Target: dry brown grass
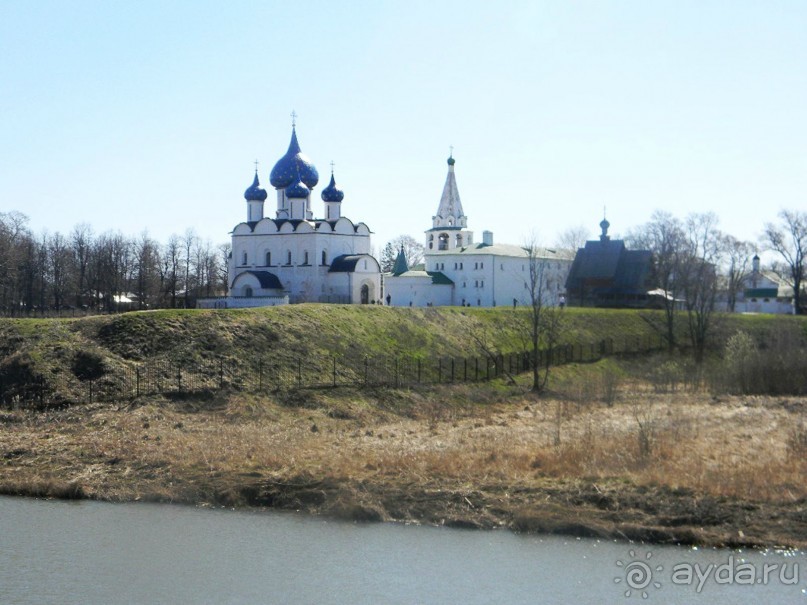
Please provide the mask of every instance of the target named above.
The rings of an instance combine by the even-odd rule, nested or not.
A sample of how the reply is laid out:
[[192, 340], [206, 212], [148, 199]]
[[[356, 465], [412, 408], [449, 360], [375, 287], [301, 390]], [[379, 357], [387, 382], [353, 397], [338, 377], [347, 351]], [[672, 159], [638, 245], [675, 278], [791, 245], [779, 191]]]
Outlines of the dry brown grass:
[[[636, 386], [613, 405], [572, 402], [563, 398], [531, 399], [460, 409], [417, 402], [410, 417], [355, 406], [334, 417], [329, 408], [304, 409], [240, 394], [196, 409], [154, 401], [125, 412], [102, 406], [47, 414], [11, 413], [4, 424], [4, 478], [29, 469], [80, 484], [93, 494], [106, 482], [118, 479], [123, 493], [130, 475], [146, 480], [254, 472], [282, 477], [301, 474], [357, 479], [396, 478], [401, 481], [534, 482], [547, 478], [626, 479], [637, 484], [655, 484], [691, 488], [706, 494], [766, 500], [807, 497], [804, 456], [804, 432], [794, 432], [807, 405], [799, 399], [752, 397], [723, 397], [718, 401], [708, 395], [684, 393], [660, 394]], [[640, 422], [650, 427], [647, 452], [642, 450]]]
[[[625, 486], [688, 491], [696, 498], [713, 497], [765, 503], [791, 503], [807, 498], [804, 419], [807, 403], [803, 399], [738, 396], [713, 397], [702, 393], [659, 393], [648, 384], [624, 381], [618, 396], [608, 396], [609, 406], [595, 389], [588, 399], [561, 391], [542, 399], [508, 392], [503, 403], [499, 386], [487, 386], [487, 402], [480, 388], [463, 387], [388, 393], [324, 391], [270, 399], [238, 394], [205, 401], [147, 401], [125, 408], [96, 405], [46, 413], [15, 411], [0, 415], [0, 488], [3, 492], [66, 497], [72, 495], [118, 500], [142, 499], [202, 503], [222, 502], [223, 494], [253, 482], [329, 482], [398, 493], [449, 490], [463, 495], [459, 503], [474, 501], [473, 490], [494, 493], [503, 511], [515, 492], [573, 490], [584, 484], [618, 493]], [[342, 493], [330, 510], [351, 510], [356, 518], [375, 518], [376, 509], [360, 508]]]

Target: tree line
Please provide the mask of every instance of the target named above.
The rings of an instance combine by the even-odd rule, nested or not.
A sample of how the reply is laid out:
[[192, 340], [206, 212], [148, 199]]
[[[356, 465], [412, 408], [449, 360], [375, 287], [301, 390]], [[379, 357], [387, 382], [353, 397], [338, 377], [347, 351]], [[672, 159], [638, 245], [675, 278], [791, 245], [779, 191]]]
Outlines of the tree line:
[[0, 313], [13, 316], [77, 309], [95, 312], [111, 312], [134, 309], [194, 307], [197, 297], [216, 295], [227, 291], [227, 263], [230, 251], [230, 244], [216, 245], [199, 237], [191, 228], [182, 235], [171, 235], [166, 243], [159, 243], [145, 232], [133, 237], [117, 232], [94, 233], [92, 227], [85, 223], [77, 224], [69, 234], [43, 232], [36, 235], [29, 226], [27, 216], [17, 211], [0, 214]]
[[[766, 222], [757, 242], [743, 241], [719, 229], [719, 218], [713, 213], [694, 213], [682, 219], [664, 211], [655, 211], [647, 223], [630, 230], [624, 238], [628, 248], [651, 251], [652, 266], [647, 285], [662, 292], [663, 319], [656, 327], [665, 338], [670, 350], [676, 348], [677, 323], [685, 321], [685, 331], [697, 361], [702, 360], [714, 323], [714, 312], [720, 310], [735, 311], [740, 294], [747, 288], [753, 269], [753, 257], [757, 251], [771, 252], [773, 260], [767, 269], [793, 289], [793, 313], [802, 314], [807, 310], [807, 295], [804, 288], [807, 247], [807, 212], [786, 209], [779, 212], [777, 222]], [[530, 259], [530, 281], [528, 285], [532, 303], [532, 323], [529, 329], [535, 350], [539, 340], [550, 340], [555, 324], [552, 313], [544, 309], [540, 275], [533, 274], [542, 267], [534, 256], [536, 245], [534, 238], [524, 246]], [[401, 247], [409, 258], [422, 263], [424, 249], [412, 236], [402, 235], [387, 243], [380, 256], [383, 271], [390, 271]], [[584, 245], [590, 233], [584, 226], [569, 229], [558, 236], [553, 248], [571, 260]], [[541, 389], [536, 367], [535, 389]]]
[[[718, 301], [724, 302], [727, 310], [734, 312], [739, 295], [746, 286], [753, 269], [752, 256], [757, 248], [773, 253], [775, 259], [769, 269], [793, 289], [793, 311], [798, 314], [804, 312], [804, 259], [807, 252], [807, 213], [789, 210], [781, 210], [778, 223], [766, 223], [758, 244], [740, 240], [720, 230], [718, 217], [713, 213], [694, 213], [682, 220], [667, 212], [656, 211], [649, 222], [631, 231], [626, 239], [630, 246], [637, 249], [646, 249], [652, 251], [654, 284], [663, 290], [664, 325], [663, 331], [671, 350], [675, 347], [676, 321], [685, 321], [696, 361], [702, 360], [714, 322], [714, 313], [718, 308]], [[678, 312], [682, 306], [685, 313], [680, 317]]]

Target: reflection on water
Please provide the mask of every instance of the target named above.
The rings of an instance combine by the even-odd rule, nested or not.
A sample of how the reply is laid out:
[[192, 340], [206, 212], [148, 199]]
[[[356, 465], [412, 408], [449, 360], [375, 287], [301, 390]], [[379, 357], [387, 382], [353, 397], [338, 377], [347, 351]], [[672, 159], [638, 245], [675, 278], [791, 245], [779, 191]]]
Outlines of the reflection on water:
[[[554, 537], [519, 536], [506, 531], [477, 531], [384, 524], [359, 525], [288, 513], [209, 510], [167, 505], [65, 502], [0, 497], [0, 603], [245, 603], [310, 604], [599, 603], [807, 603], [807, 558], [800, 554], [742, 552], [649, 546]], [[777, 567], [761, 583], [764, 565]], [[788, 584], [794, 571], [798, 582]], [[687, 568], [693, 581], [686, 583]]]

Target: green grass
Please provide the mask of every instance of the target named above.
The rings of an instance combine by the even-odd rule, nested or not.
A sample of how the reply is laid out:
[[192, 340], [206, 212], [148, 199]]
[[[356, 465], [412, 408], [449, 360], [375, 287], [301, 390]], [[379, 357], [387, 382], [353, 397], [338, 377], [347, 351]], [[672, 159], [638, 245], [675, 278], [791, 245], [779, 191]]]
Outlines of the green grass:
[[[433, 308], [421, 309], [311, 304], [239, 310], [165, 310], [71, 319], [0, 319], [0, 391], [17, 381], [35, 378], [49, 384], [52, 390], [72, 391], [81, 388], [74, 366], [79, 352], [97, 357], [111, 374], [115, 370], [147, 360], [164, 359], [181, 363], [219, 358], [239, 362], [263, 359], [286, 363], [300, 358], [317, 359], [404, 356], [428, 359], [439, 357], [466, 357], [482, 355], [480, 341], [493, 351], [510, 352], [527, 349], [529, 308]], [[655, 334], [651, 323], [662, 320], [659, 312], [569, 308], [564, 311], [560, 342], [585, 344], [607, 338], [641, 337]], [[717, 345], [741, 328], [760, 341], [782, 330], [807, 334], [807, 321], [800, 317], [724, 315], [717, 317], [715, 336]], [[683, 314], [677, 328], [681, 342], [686, 342], [686, 326]]]

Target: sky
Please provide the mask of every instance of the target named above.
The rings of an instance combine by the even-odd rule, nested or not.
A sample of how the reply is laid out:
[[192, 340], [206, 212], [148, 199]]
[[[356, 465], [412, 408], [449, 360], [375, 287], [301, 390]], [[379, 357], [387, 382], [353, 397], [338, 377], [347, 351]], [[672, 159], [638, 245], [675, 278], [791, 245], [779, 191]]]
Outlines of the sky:
[[483, 229], [492, 231], [497, 242], [519, 244], [532, 237], [550, 246], [564, 230], [583, 225], [595, 237], [605, 207], [614, 237], [646, 223], [655, 209], [683, 217], [692, 212], [716, 212], [724, 231], [757, 242], [765, 222], [776, 221], [779, 209], [807, 209], [807, 2], [725, 0], [472, 1], [264, 2], [149, 1], [125, 2], [0, 0], [0, 212], [23, 211], [35, 232], [69, 232], [76, 223], [88, 222], [96, 233], [112, 230], [133, 236], [145, 231], [161, 242], [190, 228], [214, 243], [228, 242], [231, 229], [247, 217], [243, 191], [251, 184], [257, 159], [260, 181], [270, 192], [266, 214], [275, 216], [269, 172], [288, 147], [294, 110], [300, 146], [321, 173], [312, 204], [316, 217], [325, 214], [319, 194], [328, 181], [332, 161], [338, 186], [344, 190], [343, 214], [372, 228], [375, 249], [402, 233], [422, 240], [440, 200], [451, 145], [463, 208], [479, 242]]

